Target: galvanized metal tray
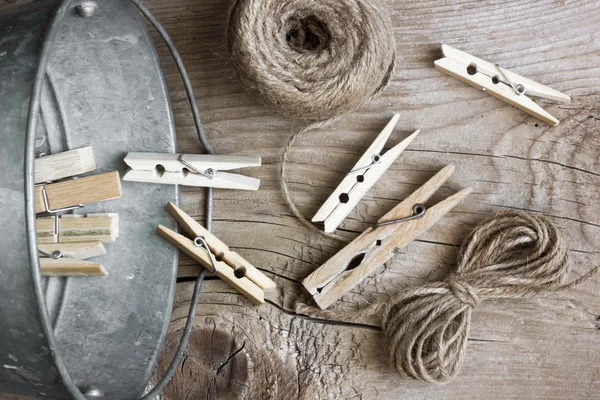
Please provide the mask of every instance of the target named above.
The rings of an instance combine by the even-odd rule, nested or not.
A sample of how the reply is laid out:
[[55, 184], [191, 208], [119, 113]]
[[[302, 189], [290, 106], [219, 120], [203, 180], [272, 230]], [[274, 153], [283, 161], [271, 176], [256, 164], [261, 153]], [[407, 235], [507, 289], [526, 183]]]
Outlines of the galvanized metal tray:
[[96, 385], [104, 394], [104, 399], [132, 399], [140, 395], [148, 381], [163, 342], [171, 312], [178, 258], [178, 252], [155, 234], [156, 225], [163, 224], [175, 229], [175, 223], [164, 211], [165, 202], [179, 200], [176, 186], [124, 183], [122, 199], [87, 206], [77, 213], [116, 212], [120, 217], [120, 236], [115, 243], [106, 245], [108, 254], [98, 259], [111, 275], [100, 278], [39, 278], [35, 233], [31, 212], [33, 176], [24, 172], [33, 164], [34, 151], [52, 153], [89, 145], [93, 147], [98, 168], [94, 173], [126, 169], [122, 160], [127, 151], [175, 152], [175, 135], [169, 98], [156, 51], [140, 15], [127, 0], [102, 0], [94, 16], [84, 19], [75, 12], [76, 1], [70, 3], [51, 46], [47, 67], [40, 76], [43, 80], [37, 131], [26, 137], [30, 101], [35, 91], [35, 81], [43, 45], [49, 38], [43, 36], [63, 1], [48, 0], [11, 8], [0, 16], [0, 224], [6, 233], [0, 237], [0, 247], [5, 253], [0, 260], [0, 392], [20, 393], [38, 398], [72, 398], [71, 379], [81, 390]]

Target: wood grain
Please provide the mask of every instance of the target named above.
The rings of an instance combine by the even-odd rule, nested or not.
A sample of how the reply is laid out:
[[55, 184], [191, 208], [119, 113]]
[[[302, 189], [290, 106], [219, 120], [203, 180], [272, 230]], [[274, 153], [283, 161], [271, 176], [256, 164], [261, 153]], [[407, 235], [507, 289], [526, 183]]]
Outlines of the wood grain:
[[119, 216], [115, 213], [94, 213], [85, 215], [77, 214], [67, 214], [59, 217], [58, 235], [54, 235], [55, 225], [54, 217], [42, 217], [36, 219], [36, 227], [38, 243], [66, 243], [95, 241], [106, 242], [114, 242], [119, 235]]
[[80, 204], [84, 204], [115, 199], [122, 197], [122, 189], [118, 170], [106, 173], [88, 176], [73, 180], [68, 180], [36, 187], [35, 196], [36, 214], [47, 211], [43, 201], [42, 188], [46, 190], [49, 209], [55, 210]]
[[55, 154], [44, 156], [35, 160], [35, 184], [66, 178], [92, 171], [96, 168], [94, 153], [92, 147], [84, 147], [82, 148]]
[[69, 258], [61, 258], [57, 260], [46, 258], [40, 258], [40, 271], [43, 276], [66, 277], [78, 277], [101, 276], [107, 276], [108, 274], [103, 265], [98, 263]]
[[[227, 3], [214, 0], [152, 0], [147, 3], [170, 32], [189, 69], [209, 138], [217, 154], [262, 155], [263, 167], [247, 171], [262, 180], [259, 192], [215, 191], [214, 233], [241, 255], [275, 279], [280, 290], [267, 298], [267, 305], [255, 308], [221, 281], [208, 281], [203, 288], [196, 332], [185, 360], [164, 398], [365, 399], [578, 399], [595, 398], [600, 371], [600, 356], [592, 350], [600, 346], [600, 306], [598, 277], [567, 293], [537, 299], [487, 302], [474, 311], [466, 362], [458, 380], [438, 388], [399, 377], [389, 365], [377, 318], [355, 319], [357, 310], [406, 287], [445, 277], [454, 267], [457, 247], [470, 229], [493, 211], [509, 208], [540, 212], [553, 218], [570, 240], [574, 277], [600, 262], [600, 165], [598, 158], [600, 143], [600, 37], [596, 28], [600, 23], [600, 3], [591, 0], [571, 1], [466, 0], [460, 1], [407, 0], [389, 3], [397, 45], [397, 66], [392, 84], [379, 98], [330, 126], [303, 134], [296, 142], [288, 168], [294, 200], [306, 218], [312, 217], [396, 111], [402, 116], [390, 140], [390, 147], [420, 127], [421, 133], [341, 225], [340, 233], [355, 237], [449, 163], [456, 165], [456, 172], [432, 199], [432, 204], [469, 185], [475, 191], [453, 211], [325, 312], [319, 311], [299, 283], [345, 245], [313, 234], [292, 217], [280, 194], [279, 173], [281, 153], [290, 134], [301, 125], [266, 110], [240, 88], [223, 40]], [[517, 109], [434, 69], [433, 61], [440, 58], [443, 42], [570, 95], [573, 99], [569, 105], [542, 100], [537, 103], [562, 122], [554, 129]], [[157, 39], [175, 112], [180, 152], [201, 152], [179, 76], [161, 42]], [[171, 359], [189, 304], [192, 283], [180, 284], [165, 353], [157, 376]], [[203, 222], [203, 190], [183, 188], [182, 208]], [[192, 274], [195, 262], [183, 256], [180, 264]]]
[[[465, 399], [596, 399], [600, 377], [600, 280], [599, 276], [572, 290], [535, 299], [485, 302], [474, 311], [464, 368], [456, 380], [444, 386], [429, 386], [397, 375], [388, 364], [384, 340], [376, 318], [355, 319], [356, 310], [409, 286], [443, 278], [454, 268], [457, 247], [470, 229], [496, 209], [519, 209], [551, 216], [569, 239], [574, 277], [600, 263], [600, 62], [600, 3], [595, 0], [422, 0], [388, 1], [397, 43], [397, 67], [391, 85], [379, 98], [330, 126], [303, 134], [295, 143], [289, 168], [292, 198], [307, 218], [314, 214], [396, 111], [402, 116], [390, 142], [395, 145], [418, 127], [421, 133], [341, 225], [342, 233], [355, 237], [446, 165], [456, 164], [456, 171], [432, 203], [470, 185], [475, 190], [463, 203], [329, 309], [321, 312], [299, 283], [345, 245], [311, 233], [291, 215], [280, 194], [279, 163], [287, 138], [300, 124], [273, 114], [244, 92], [237, 81], [224, 42], [227, 2], [216, 0], [150, 0], [146, 3], [172, 36], [189, 71], [209, 139], [217, 154], [262, 155], [263, 167], [244, 170], [244, 174], [262, 179], [259, 192], [215, 190], [214, 234], [277, 282], [279, 289], [257, 308], [221, 280], [208, 280], [203, 286], [196, 329], [181, 367], [163, 396], [165, 400], [202, 399]], [[562, 122], [554, 129], [517, 109], [434, 69], [433, 61], [440, 58], [443, 42], [571, 95], [572, 103], [537, 102]], [[162, 41], [154, 34], [172, 99], [180, 153], [202, 153], [180, 78]], [[193, 284], [179, 283], [169, 335], [157, 376], [161, 376], [172, 357], [188, 310]], [[181, 208], [203, 222], [204, 189], [182, 188]], [[192, 273], [197, 263], [182, 254], [181, 266]]]

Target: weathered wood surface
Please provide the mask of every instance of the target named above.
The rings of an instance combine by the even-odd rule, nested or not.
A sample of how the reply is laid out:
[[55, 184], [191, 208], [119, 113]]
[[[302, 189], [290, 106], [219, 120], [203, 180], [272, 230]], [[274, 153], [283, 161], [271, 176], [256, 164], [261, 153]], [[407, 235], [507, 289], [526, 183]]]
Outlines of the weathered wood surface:
[[[600, 2], [593, 0], [566, 1], [544, 0], [390, 1], [398, 52], [398, 64], [392, 84], [381, 97], [329, 127], [307, 133], [296, 142], [289, 168], [293, 198], [305, 216], [311, 217], [395, 111], [401, 114], [399, 128], [390, 138], [395, 144], [418, 127], [423, 131], [341, 226], [352, 237], [369, 226], [446, 164], [456, 164], [456, 172], [434, 201], [468, 185], [475, 189], [463, 204], [326, 312], [318, 311], [299, 283], [344, 245], [313, 234], [292, 217], [280, 194], [279, 169], [282, 150], [292, 130], [300, 125], [272, 113], [243, 91], [237, 81], [223, 41], [227, 4], [221, 0], [152, 0], [147, 3], [173, 37], [190, 72], [209, 137], [217, 154], [262, 155], [263, 167], [242, 172], [263, 180], [259, 192], [215, 190], [214, 233], [279, 284], [263, 307], [255, 307], [221, 281], [205, 281], [198, 311], [197, 327], [184, 361], [163, 399], [409, 399], [597, 399], [600, 386], [600, 277], [596, 277], [575, 289], [537, 299], [485, 302], [474, 312], [466, 361], [458, 379], [439, 388], [400, 377], [389, 367], [384, 340], [376, 318], [355, 319], [356, 310], [409, 286], [441, 278], [453, 269], [457, 246], [469, 230], [495, 209], [519, 209], [551, 215], [569, 237], [574, 277], [600, 262], [600, 88]], [[541, 101], [541, 105], [563, 122], [553, 129], [528, 115], [432, 68], [444, 42], [573, 96], [569, 105]], [[178, 130], [179, 150], [186, 153], [201, 152], [178, 73], [163, 44], [156, 39], [169, 86]], [[191, 297], [192, 282], [179, 284], [166, 351], [157, 373], [164, 371], [177, 344]], [[183, 187], [182, 209], [203, 220], [203, 190]], [[194, 262], [182, 255], [181, 268], [193, 273]]]
[[[404, 287], [443, 277], [453, 268], [457, 246], [468, 230], [494, 210], [510, 208], [541, 212], [552, 217], [569, 237], [575, 277], [600, 262], [600, 165], [598, 158], [600, 139], [600, 4], [596, 1], [390, 1], [398, 52], [398, 63], [393, 82], [380, 98], [329, 127], [307, 133], [296, 142], [290, 167], [292, 195], [305, 216], [310, 218], [395, 112], [401, 113], [400, 124], [390, 143], [397, 143], [418, 127], [423, 131], [341, 226], [350, 236], [361, 232], [446, 164], [456, 164], [456, 172], [434, 201], [468, 185], [476, 190], [465, 202], [326, 313], [318, 312], [299, 282], [344, 245], [312, 234], [290, 215], [280, 193], [279, 171], [282, 149], [296, 124], [271, 113], [242, 91], [228, 58], [223, 35], [226, 18], [226, 2], [215, 0], [149, 1], [151, 8], [173, 36], [191, 73], [209, 137], [217, 153], [263, 156], [263, 168], [244, 171], [263, 180], [258, 193], [215, 191], [215, 232], [234, 249], [270, 275], [280, 286], [263, 307], [255, 308], [220, 281], [209, 280], [203, 288], [197, 326], [188, 354], [164, 397], [170, 400], [208, 398], [291, 399], [503, 398], [560, 399], [597, 398], [600, 381], [600, 297], [600, 278], [595, 278], [576, 289], [541, 299], [486, 302], [474, 312], [466, 362], [458, 379], [440, 388], [399, 377], [388, 365], [384, 339], [376, 319], [356, 320], [353, 312]], [[542, 101], [541, 105], [563, 122], [554, 129], [518, 110], [433, 69], [433, 61], [441, 56], [440, 44], [447, 43], [571, 95], [574, 101], [567, 105]], [[170, 61], [164, 61], [176, 115], [180, 151], [200, 151], [178, 76]], [[192, 283], [180, 285], [161, 372], [169, 361], [187, 314]], [[203, 219], [202, 190], [184, 189], [182, 208]], [[193, 263], [182, 257], [182, 265], [193, 270]], [[162, 60], [168, 60], [164, 46], [159, 44]]]

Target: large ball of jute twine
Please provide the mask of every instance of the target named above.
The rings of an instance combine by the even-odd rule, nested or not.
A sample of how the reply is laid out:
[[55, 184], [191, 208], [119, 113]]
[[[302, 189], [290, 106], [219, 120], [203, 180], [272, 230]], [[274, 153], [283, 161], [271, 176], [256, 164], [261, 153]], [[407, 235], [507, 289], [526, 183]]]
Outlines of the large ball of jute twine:
[[243, 87], [255, 96], [268, 107], [284, 115], [308, 121], [322, 121], [331, 119], [360, 107], [383, 90], [391, 79], [395, 62], [395, 43], [389, 13], [375, 0], [233, 0], [230, 10], [227, 31], [227, 42], [231, 59]]
[[438, 384], [449, 381], [457, 375], [464, 359], [472, 309], [485, 299], [515, 299], [535, 296], [547, 291], [558, 291], [570, 288], [591, 277], [599, 268], [594, 269], [568, 284], [563, 284], [569, 269], [566, 244], [558, 228], [547, 218], [522, 212], [497, 212], [473, 230], [461, 247], [456, 271], [443, 281], [431, 283], [396, 294], [388, 301], [376, 307], [381, 310], [382, 326], [388, 344], [391, 363], [399, 372], [421, 381]]

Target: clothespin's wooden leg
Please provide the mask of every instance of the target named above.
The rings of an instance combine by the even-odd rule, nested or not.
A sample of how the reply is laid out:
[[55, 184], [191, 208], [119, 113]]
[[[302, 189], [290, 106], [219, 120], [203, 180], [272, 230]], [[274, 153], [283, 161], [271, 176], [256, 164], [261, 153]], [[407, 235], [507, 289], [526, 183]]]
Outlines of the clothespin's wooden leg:
[[97, 263], [75, 259], [67, 258], [64, 257], [57, 260], [46, 258], [40, 258], [40, 270], [43, 276], [60, 276], [64, 277], [69, 276], [69, 277], [82, 276], [107, 276], [108, 274], [103, 265]]

